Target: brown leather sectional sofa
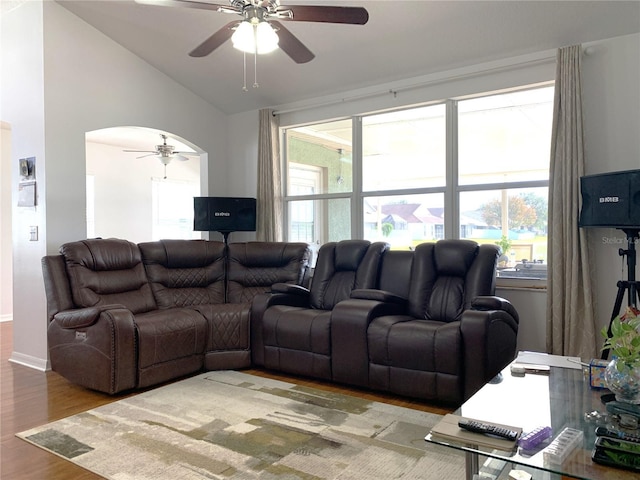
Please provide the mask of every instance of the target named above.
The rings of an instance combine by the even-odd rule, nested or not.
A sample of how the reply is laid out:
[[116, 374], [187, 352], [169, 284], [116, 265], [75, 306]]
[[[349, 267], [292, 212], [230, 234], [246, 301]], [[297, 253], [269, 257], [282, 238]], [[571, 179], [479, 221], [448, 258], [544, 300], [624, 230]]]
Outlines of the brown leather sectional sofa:
[[225, 244], [221, 242], [200, 240], [168, 240], [135, 244], [121, 239], [91, 239], [64, 244], [60, 249], [60, 255], [45, 256], [42, 261], [48, 308], [48, 346], [52, 369], [73, 382], [86, 387], [111, 394], [135, 388], [142, 388], [205, 369], [233, 369], [247, 367], [251, 364], [249, 333], [251, 302], [255, 294], [268, 291], [274, 282], [302, 283], [307, 270], [310, 251], [307, 244], [255, 242]]
[[147, 386], [205, 369], [234, 369], [255, 366], [409, 396], [439, 403], [460, 404], [496, 375], [515, 357], [519, 315], [507, 300], [494, 296], [498, 247], [465, 240], [447, 240], [419, 245], [414, 251], [391, 251], [387, 243], [358, 240], [325, 243], [320, 249], [309, 287], [304, 287], [310, 253], [307, 244], [247, 242], [227, 245], [210, 241], [171, 240], [134, 244], [121, 239], [79, 241], [61, 246], [61, 254], [42, 259], [49, 313], [49, 349], [52, 368], [72, 381], [86, 387], [110, 393]]

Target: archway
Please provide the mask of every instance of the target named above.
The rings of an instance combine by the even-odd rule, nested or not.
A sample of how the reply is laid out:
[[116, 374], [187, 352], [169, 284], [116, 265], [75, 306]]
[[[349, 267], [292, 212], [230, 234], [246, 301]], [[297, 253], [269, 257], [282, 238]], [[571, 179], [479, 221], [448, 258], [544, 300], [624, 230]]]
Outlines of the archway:
[[[164, 238], [200, 238], [202, 234], [193, 231], [193, 197], [201, 194], [200, 163], [207, 157], [202, 150], [188, 141], [168, 132], [142, 127], [113, 127], [86, 133], [87, 215], [87, 237], [113, 237], [126, 239], [136, 243]], [[162, 134], [166, 136], [166, 143], [177, 151], [190, 153], [164, 158], [155, 155], [156, 146], [165, 144]]]

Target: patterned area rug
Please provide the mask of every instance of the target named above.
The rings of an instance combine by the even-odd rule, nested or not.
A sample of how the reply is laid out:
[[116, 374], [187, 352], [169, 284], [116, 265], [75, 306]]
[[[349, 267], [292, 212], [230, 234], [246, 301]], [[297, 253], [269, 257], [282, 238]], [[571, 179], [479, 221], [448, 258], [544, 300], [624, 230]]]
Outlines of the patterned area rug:
[[441, 416], [232, 371], [207, 373], [131, 397], [18, 434], [21, 438], [104, 477], [115, 480], [260, 479], [367, 479], [442, 479], [464, 478], [464, 457], [424, 441], [424, 437]]

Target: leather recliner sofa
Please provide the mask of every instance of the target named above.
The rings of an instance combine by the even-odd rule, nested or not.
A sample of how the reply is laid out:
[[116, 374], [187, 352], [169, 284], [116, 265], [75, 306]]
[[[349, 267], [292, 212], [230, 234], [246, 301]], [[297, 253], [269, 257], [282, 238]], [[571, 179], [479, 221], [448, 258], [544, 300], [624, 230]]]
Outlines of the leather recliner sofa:
[[60, 255], [45, 256], [42, 261], [48, 312], [48, 346], [52, 369], [73, 382], [85, 387], [112, 394], [126, 390], [148, 386], [206, 369], [224, 369], [248, 367], [250, 363], [249, 322], [253, 295], [268, 291], [274, 282], [303, 283], [311, 251], [306, 243], [253, 242], [232, 244], [201, 240], [168, 240], [135, 244], [121, 239], [92, 239], [64, 244], [60, 249]]
[[378, 280], [379, 266], [382, 257], [389, 247], [387, 243], [381, 242], [371, 243], [365, 240], [346, 240], [339, 242], [324, 243], [318, 252], [318, 257], [309, 289], [287, 284], [275, 283], [270, 294], [263, 296], [264, 302], [257, 298], [254, 307], [254, 319], [252, 326], [255, 342], [252, 346], [252, 352], [254, 364], [289, 373], [307, 375], [328, 380], [332, 379], [331, 356], [331, 340], [332, 310], [342, 301], [348, 299], [354, 288], [375, 288]]
[[499, 373], [515, 357], [519, 317], [508, 300], [495, 296], [496, 267], [499, 250], [496, 245], [480, 245], [470, 240], [442, 240], [437, 242], [420, 244], [412, 251], [374, 250], [376, 254], [369, 257], [369, 268], [380, 268], [374, 287], [345, 280], [340, 301], [330, 304], [331, 310], [317, 312], [322, 296], [313, 301], [328, 283], [342, 282], [340, 269], [324, 267], [340, 263], [333, 252], [318, 251], [318, 263], [328, 274], [312, 277], [310, 290], [284, 285], [274, 285], [273, 293], [256, 296], [252, 313], [252, 337], [263, 336], [262, 342], [251, 343], [254, 363], [268, 367], [445, 404], [460, 404]]

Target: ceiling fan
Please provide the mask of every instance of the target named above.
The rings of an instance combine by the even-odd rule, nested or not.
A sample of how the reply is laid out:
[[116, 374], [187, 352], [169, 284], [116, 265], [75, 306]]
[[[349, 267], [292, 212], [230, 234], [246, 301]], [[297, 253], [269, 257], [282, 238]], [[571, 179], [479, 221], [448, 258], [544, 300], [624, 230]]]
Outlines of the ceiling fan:
[[156, 156], [164, 166], [165, 172], [164, 178], [166, 179], [166, 166], [174, 159], [181, 161], [186, 161], [190, 159], [183, 155], [197, 155], [197, 153], [193, 152], [176, 151], [172, 145], [168, 145], [167, 142], [168, 136], [164, 134], [159, 134], [163, 140], [163, 144], [155, 146], [155, 150], [131, 150], [125, 149], [124, 152], [144, 153], [146, 154], [136, 157], [137, 159], [152, 156]]
[[279, 0], [230, 0], [228, 5], [212, 3], [205, 0], [135, 0], [138, 4], [194, 8], [241, 15], [242, 19], [231, 22], [217, 31], [188, 54], [193, 57], [202, 57], [208, 55], [228, 40], [232, 40], [234, 47], [248, 53], [267, 53], [279, 48], [297, 63], [305, 63], [311, 61], [315, 56], [306, 46], [283, 25], [281, 21], [319, 22], [326, 23], [365, 25], [369, 18], [367, 9], [360, 7], [306, 5], [293, 5], [281, 6]]

